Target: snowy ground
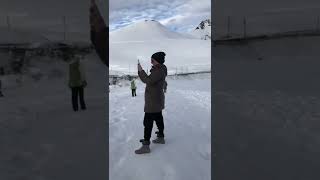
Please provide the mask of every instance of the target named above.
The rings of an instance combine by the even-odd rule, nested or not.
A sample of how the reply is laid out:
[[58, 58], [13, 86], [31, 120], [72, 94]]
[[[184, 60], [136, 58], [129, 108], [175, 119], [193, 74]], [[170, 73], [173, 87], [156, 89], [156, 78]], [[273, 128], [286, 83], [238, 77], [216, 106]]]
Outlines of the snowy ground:
[[[72, 111], [71, 102], [71, 92], [67, 85], [68, 69], [68, 65], [60, 60], [47, 58], [33, 59], [31, 62], [32, 66], [32, 73], [28, 73], [22, 77], [22, 84], [15, 83], [16, 76], [7, 76], [3, 78], [3, 92], [6, 97], [0, 98], [0, 142], [1, 146], [0, 151], [0, 179], [28, 179], [32, 180], [71, 179], [107, 179], [106, 169], [107, 165], [106, 159], [107, 151], [106, 143], [107, 139], [106, 108], [107, 101], [106, 82], [107, 69], [94, 54], [87, 56], [84, 61], [88, 84], [88, 86], [85, 90], [85, 97], [88, 109], [77, 113]], [[40, 74], [41, 79], [37, 80], [31, 77], [33, 73]]]
[[215, 165], [214, 172], [216, 179], [257, 179], [261, 180], [278, 179], [295, 179], [299, 180], [306, 179], [319, 179], [320, 175], [318, 170], [320, 159], [320, 132], [319, 113], [320, 104], [319, 67], [320, 37], [298, 37], [296, 38], [288, 38], [223, 45], [218, 45], [214, 48], [215, 68], [216, 75], [213, 79], [215, 91], [213, 95], [214, 101], [213, 126], [217, 128], [213, 130], [214, 161]]
[[[211, 74], [205, 74], [176, 78], [168, 77], [168, 90], [166, 94], [166, 107], [163, 113], [164, 116], [166, 145], [161, 145], [151, 144], [151, 154], [137, 155], [133, 151], [140, 146], [139, 139], [143, 138], [143, 124], [144, 88], [146, 86], [137, 80], [137, 97], [131, 98], [131, 91], [129, 86], [117, 87], [113, 86], [110, 90], [109, 103], [110, 104], [109, 111], [109, 179], [118, 180], [130, 179], [133, 180], [142, 180], [146, 179], [159, 180], [207, 180], [211, 179]], [[153, 138], [156, 127], [154, 123]]]

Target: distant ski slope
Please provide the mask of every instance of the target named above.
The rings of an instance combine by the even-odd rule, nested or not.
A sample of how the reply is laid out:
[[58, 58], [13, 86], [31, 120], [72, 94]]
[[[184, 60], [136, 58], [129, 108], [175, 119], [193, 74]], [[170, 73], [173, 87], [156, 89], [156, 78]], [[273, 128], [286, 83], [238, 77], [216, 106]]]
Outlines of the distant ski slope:
[[178, 72], [195, 72], [199, 71], [210, 70], [211, 64], [211, 41], [205, 41], [189, 36], [191, 35], [180, 34], [169, 30], [158, 22], [154, 21], [142, 21], [110, 33], [110, 45], [109, 49], [110, 55], [110, 72], [121, 72], [127, 74], [131, 74], [136, 73], [136, 66], [138, 58], [145, 69], [150, 69], [150, 58], [152, 54], [158, 51], [163, 51], [167, 54], [165, 63], [167, 66], [170, 74]]

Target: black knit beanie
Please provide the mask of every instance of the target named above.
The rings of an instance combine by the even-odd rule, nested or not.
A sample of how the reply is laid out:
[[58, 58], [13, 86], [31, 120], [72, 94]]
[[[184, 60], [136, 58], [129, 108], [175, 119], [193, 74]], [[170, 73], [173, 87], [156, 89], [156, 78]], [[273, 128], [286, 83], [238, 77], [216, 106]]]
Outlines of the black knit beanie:
[[157, 61], [158, 63], [163, 64], [165, 61], [165, 57], [167, 55], [163, 52], [156, 52], [158, 53], [154, 53], [151, 57], [153, 59]]

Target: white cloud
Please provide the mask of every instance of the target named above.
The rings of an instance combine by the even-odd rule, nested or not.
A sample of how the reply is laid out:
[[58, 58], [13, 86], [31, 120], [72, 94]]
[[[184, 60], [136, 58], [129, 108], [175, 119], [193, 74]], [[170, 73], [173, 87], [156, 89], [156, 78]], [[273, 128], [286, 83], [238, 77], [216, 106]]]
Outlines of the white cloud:
[[196, 27], [200, 22], [205, 19], [210, 18], [211, 14], [211, 0], [132, 0], [128, 1], [124, 0], [110, 0], [110, 12], [109, 16], [110, 24], [110, 30], [113, 30], [119, 27], [122, 27], [142, 19], [154, 19], [159, 21], [171, 29], [178, 31], [188, 31]]
[[[110, 24], [110, 30], [115, 29], [143, 19], [154, 19], [162, 22], [171, 29], [175, 29], [179, 31], [184, 31], [199, 24], [201, 20], [207, 19], [210, 15], [211, 7], [211, 0], [109, 0], [109, 18], [107, 15], [107, 0], [96, 0], [103, 16], [104, 16], [106, 22]], [[61, 26], [62, 16], [66, 15], [69, 23], [73, 22], [73, 24], [69, 24], [70, 27], [78, 27], [84, 31], [87, 31], [88, 25], [89, 6], [90, 0], [54, 0], [30, 0], [26, 1], [16, 0], [5, 1], [0, 2], [0, 26], [6, 26], [6, 16], [9, 15], [13, 17], [12, 24], [19, 24], [22, 20], [24, 25], [35, 27], [41, 27], [46, 28], [47, 24], [53, 24], [47, 26], [55, 26], [58, 30]]]

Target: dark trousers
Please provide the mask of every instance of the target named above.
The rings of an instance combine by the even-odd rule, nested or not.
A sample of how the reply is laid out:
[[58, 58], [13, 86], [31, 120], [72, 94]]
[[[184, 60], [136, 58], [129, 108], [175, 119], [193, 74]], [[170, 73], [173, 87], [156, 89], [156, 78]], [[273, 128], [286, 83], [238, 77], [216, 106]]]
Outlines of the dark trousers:
[[136, 89], [132, 89], [132, 97], [136, 96]]
[[152, 132], [153, 125], [153, 121], [155, 121], [159, 131], [158, 132], [158, 137], [164, 137], [164, 132], [163, 134], [164, 128], [164, 124], [163, 119], [162, 112], [158, 112], [160, 113], [145, 113], [144, 120], [143, 125], [144, 123], [144, 140], [146, 141], [150, 141], [151, 136]]
[[74, 111], [78, 111], [78, 96], [80, 100], [80, 105], [82, 110], [85, 110], [86, 109], [86, 105], [84, 99], [84, 88], [82, 87], [73, 87], [72, 89], [71, 87], [72, 93], [72, 103], [73, 109]]

